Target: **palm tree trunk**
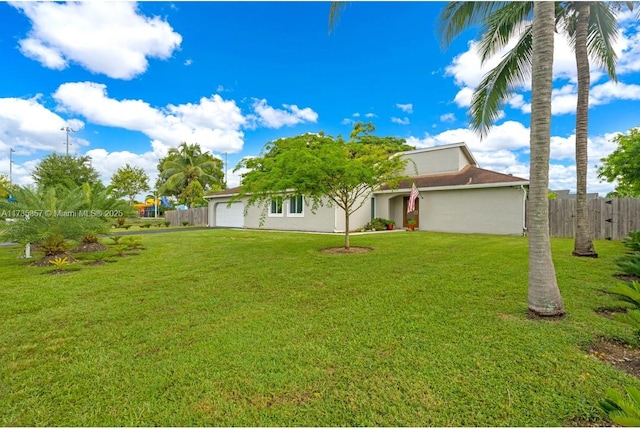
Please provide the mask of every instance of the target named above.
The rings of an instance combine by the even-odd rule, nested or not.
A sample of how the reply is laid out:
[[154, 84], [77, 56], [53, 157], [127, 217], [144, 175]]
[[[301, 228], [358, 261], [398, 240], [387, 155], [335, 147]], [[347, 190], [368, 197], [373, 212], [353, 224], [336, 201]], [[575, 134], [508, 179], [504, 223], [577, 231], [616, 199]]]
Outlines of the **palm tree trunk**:
[[576, 14], [575, 52], [577, 68], [578, 90], [576, 113], [576, 120], [575, 143], [577, 185], [576, 205], [575, 238], [573, 256], [598, 257], [592, 242], [587, 205], [587, 180], [588, 158], [588, 116], [590, 81], [589, 59], [587, 48], [587, 40], [590, 16], [590, 2], [575, 2]]
[[559, 316], [565, 313], [564, 307], [558, 286], [551, 251], [549, 233], [548, 198], [551, 110], [552, 76], [555, 18], [554, 20], [554, 2], [543, 1], [534, 3], [534, 16], [532, 32], [533, 40], [533, 54], [530, 141], [530, 198], [529, 231], [529, 275], [528, 304], [530, 311], [542, 316]]

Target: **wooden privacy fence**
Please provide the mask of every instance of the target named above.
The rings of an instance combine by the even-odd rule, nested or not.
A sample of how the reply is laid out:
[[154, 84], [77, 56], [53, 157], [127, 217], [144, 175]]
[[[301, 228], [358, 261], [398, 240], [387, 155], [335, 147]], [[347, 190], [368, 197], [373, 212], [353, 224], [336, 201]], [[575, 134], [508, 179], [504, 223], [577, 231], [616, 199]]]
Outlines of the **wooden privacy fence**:
[[181, 226], [184, 221], [188, 221], [191, 226], [208, 226], [208, 207], [202, 207], [200, 208], [194, 208], [186, 210], [178, 210], [166, 211], [164, 214], [165, 220], [171, 222], [171, 226]]
[[[627, 237], [629, 232], [640, 230], [640, 199], [635, 198], [599, 199], [588, 199], [587, 204], [592, 239], [622, 240]], [[564, 237], [569, 238], [574, 237], [576, 209], [576, 199], [556, 199], [549, 201], [549, 220], [551, 237]]]

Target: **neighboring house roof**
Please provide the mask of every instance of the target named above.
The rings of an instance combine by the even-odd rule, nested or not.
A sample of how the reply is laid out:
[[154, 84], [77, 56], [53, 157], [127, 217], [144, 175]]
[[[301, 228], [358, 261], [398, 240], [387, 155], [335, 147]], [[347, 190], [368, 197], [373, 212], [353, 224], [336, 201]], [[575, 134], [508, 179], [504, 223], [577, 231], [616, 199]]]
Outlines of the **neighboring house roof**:
[[209, 194], [204, 196], [205, 200], [207, 198], [212, 198], [227, 197], [238, 193], [240, 189], [240, 185], [239, 187], [229, 188], [224, 190]]
[[395, 155], [402, 155], [411, 157], [411, 155], [425, 152], [438, 151], [442, 150], [456, 147], [460, 148], [467, 158], [472, 165], [477, 166], [479, 165], [477, 161], [473, 155], [470, 151], [466, 143], [462, 142], [446, 144], [425, 148], [417, 149], [409, 151], [399, 152]]
[[[463, 187], [468, 186], [508, 184], [519, 185], [529, 185], [528, 180], [507, 174], [499, 173], [473, 166], [467, 165], [458, 172], [448, 173], [440, 173], [414, 176], [407, 180], [400, 182], [398, 189], [409, 189], [414, 182], [417, 188], [421, 189], [424, 188]], [[387, 185], [383, 185], [379, 191], [391, 190]]]
[[[570, 194], [570, 190], [551, 190], [552, 193], [556, 194], [556, 199], [576, 199], [576, 194]], [[596, 191], [595, 193], [587, 193], [586, 196], [587, 199], [596, 199], [600, 196], [599, 195]]]

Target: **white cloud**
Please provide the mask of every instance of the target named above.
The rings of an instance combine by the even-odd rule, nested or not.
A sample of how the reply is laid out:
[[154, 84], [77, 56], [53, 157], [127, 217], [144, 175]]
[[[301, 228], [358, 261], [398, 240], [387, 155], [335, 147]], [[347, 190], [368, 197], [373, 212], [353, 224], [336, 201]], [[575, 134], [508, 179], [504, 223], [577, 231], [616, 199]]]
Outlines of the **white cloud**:
[[440, 116], [440, 121], [443, 122], [454, 122], [456, 119], [455, 115], [452, 113], [447, 113]]
[[402, 118], [392, 117], [391, 120], [393, 122], [402, 125], [408, 125], [410, 122], [409, 118], [406, 117]]
[[235, 153], [242, 149], [244, 133], [239, 129], [247, 122], [234, 100], [225, 100], [217, 94], [207, 98], [201, 98], [197, 104], [168, 105], [164, 108], [156, 108], [141, 100], [118, 100], [108, 97], [105, 85], [91, 82], [63, 83], [53, 95], [62, 110], [82, 115], [89, 121], [97, 124], [140, 131], [152, 139], [158, 140], [172, 148], [183, 141], [190, 143], [199, 143], [204, 150]]
[[351, 125], [355, 123], [355, 121], [349, 118], [344, 118], [341, 122], [342, 125]]
[[409, 103], [407, 104], [396, 104], [395, 106], [404, 112], [409, 114], [413, 113], [413, 104]]
[[70, 2], [66, 3], [48, 2], [13, 2], [12, 5], [23, 12], [31, 20], [32, 27], [25, 39], [19, 40], [20, 51], [26, 56], [40, 62], [46, 67], [54, 69], [62, 69], [75, 62], [93, 73], [100, 73], [116, 79], [130, 79], [145, 72], [148, 66], [148, 58], [167, 59], [180, 46], [182, 38], [167, 22], [158, 17], [150, 18], [140, 14], [136, 3], [128, 2]]
[[271, 128], [280, 128], [284, 126], [291, 126], [306, 122], [316, 123], [319, 115], [309, 107], [301, 109], [294, 105], [283, 104], [284, 109], [277, 109], [268, 105], [266, 99], [255, 99], [252, 106], [257, 116], [257, 122], [261, 125]]
[[470, 107], [473, 93], [473, 89], [466, 87], [458, 91], [454, 99], [454, 103], [459, 107]]
[[356, 117], [360, 117], [360, 113], [356, 112], [351, 116]]
[[370, 118], [377, 118], [378, 116], [376, 114], [372, 113], [367, 113], [366, 112], [365, 117]]
[[[0, 149], [7, 149], [11, 147], [25, 154], [31, 154], [38, 150], [56, 151], [61, 153], [66, 150], [66, 134], [60, 130], [67, 125], [79, 132], [84, 126], [83, 122], [77, 119], [66, 120], [42, 105], [39, 101], [40, 95], [29, 99], [11, 98], [0, 98]], [[76, 152], [80, 146], [88, 145], [87, 141], [70, 133], [70, 152]]]
[[193, 60], [192, 59], [189, 59], [185, 60], [184, 64], [185, 66], [189, 66], [193, 64]]

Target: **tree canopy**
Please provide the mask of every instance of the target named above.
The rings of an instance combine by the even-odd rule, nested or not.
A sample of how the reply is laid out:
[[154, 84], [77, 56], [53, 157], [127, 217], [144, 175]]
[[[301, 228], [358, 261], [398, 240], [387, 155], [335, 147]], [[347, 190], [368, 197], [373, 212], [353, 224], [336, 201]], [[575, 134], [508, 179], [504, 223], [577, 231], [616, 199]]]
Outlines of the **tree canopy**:
[[349, 216], [362, 206], [371, 192], [383, 183], [395, 188], [401, 179], [407, 160], [397, 156], [390, 156], [386, 146], [356, 140], [347, 142], [341, 138], [333, 138], [322, 133], [314, 134], [310, 133], [294, 137], [281, 139], [268, 143], [259, 157], [243, 159], [234, 171], [243, 168], [250, 170], [243, 175], [241, 188], [234, 200], [248, 196], [247, 206], [256, 205], [262, 206], [262, 221], [264, 221], [270, 202], [274, 199], [284, 199], [303, 196], [313, 212], [325, 204], [335, 205], [345, 211], [345, 248], [349, 248]]
[[8, 197], [10, 193], [9, 188], [10, 190], [10, 183], [7, 175], [3, 174], [0, 174], [0, 199], [4, 199]]
[[119, 196], [128, 196], [130, 205], [133, 205], [135, 196], [138, 194], [149, 190], [149, 178], [143, 168], [139, 167], [133, 167], [127, 163], [124, 167], [120, 167], [113, 175], [111, 178], [111, 185], [114, 190]]
[[[222, 160], [214, 157], [210, 152], [202, 152], [200, 145], [196, 143], [190, 145], [184, 142], [177, 148], [170, 149], [167, 156], [160, 160], [158, 166], [159, 174], [157, 186], [161, 194], [176, 196], [180, 202], [192, 207], [199, 202], [205, 202], [202, 198], [204, 192], [225, 189], [223, 166]], [[199, 186], [195, 184], [191, 185], [192, 182], [198, 182]]]
[[640, 129], [634, 128], [629, 130], [628, 134], [618, 134], [613, 140], [618, 146], [614, 151], [606, 157], [601, 159], [603, 163], [598, 170], [598, 176], [608, 182], [617, 182], [615, 190], [607, 195], [610, 197], [640, 197]]
[[99, 180], [99, 176], [97, 172], [91, 164], [91, 158], [87, 156], [80, 156], [60, 155], [53, 153], [48, 155], [36, 166], [32, 172], [32, 176], [38, 187], [43, 188], [53, 187], [60, 185], [70, 188], [78, 187], [85, 183], [96, 184]]

